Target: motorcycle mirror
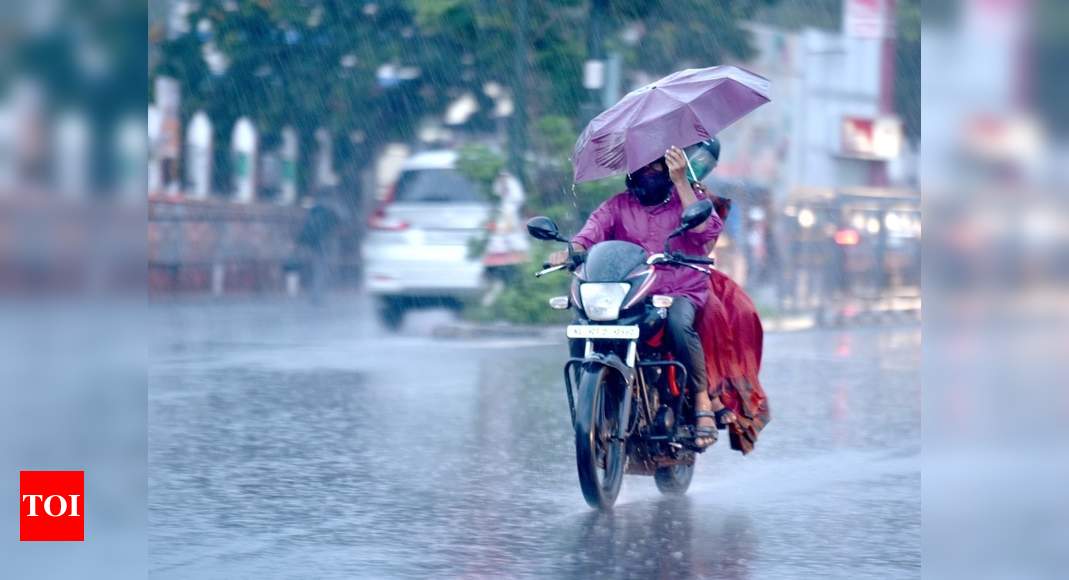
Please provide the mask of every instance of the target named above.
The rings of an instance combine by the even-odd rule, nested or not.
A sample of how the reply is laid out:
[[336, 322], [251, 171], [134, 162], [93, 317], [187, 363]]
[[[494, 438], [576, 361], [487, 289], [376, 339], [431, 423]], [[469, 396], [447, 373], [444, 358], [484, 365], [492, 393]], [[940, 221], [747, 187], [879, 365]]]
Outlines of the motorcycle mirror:
[[713, 203], [707, 199], [703, 199], [687, 207], [682, 213], [680, 229], [684, 230], [688, 230], [696, 227], [704, 222], [710, 217], [713, 210]]
[[529, 220], [526, 225], [529, 235], [537, 239], [547, 241], [566, 241], [561, 236], [555, 222], [550, 218], [543, 216], [537, 216]]
[[683, 212], [681, 216], [681, 224], [674, 230], [669, 235], [665, 242], [665, 255], [670, 253], [669, 244], [670, 240], [680, 235], [684, 232], [688, 230], [696, 227], [708, 219], [711, 215], [714, 208], [712, 202], [707, 199], [703, 199], [687, 207]]

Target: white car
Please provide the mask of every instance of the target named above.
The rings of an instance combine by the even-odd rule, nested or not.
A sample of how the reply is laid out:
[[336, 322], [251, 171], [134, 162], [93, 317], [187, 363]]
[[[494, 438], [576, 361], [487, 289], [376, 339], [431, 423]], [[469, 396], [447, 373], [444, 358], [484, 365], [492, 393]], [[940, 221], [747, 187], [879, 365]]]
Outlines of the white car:
[[477, 186], [456, 170], [457, 153], [453, 151], [434, 151], [415, 154], [402, 165], [401, 173], [392, 191], [369, 221], [369, 231], [363, 248], [367, 291], [376, 298], [380, 318], [386, 326], [396, 329], [401, 323], [406, 310], [424, 306], [442, 306], [459, 309], [465, 299], [483, 293], [486, 285], [482, 256], [472, 251], [473, 245], [485, 236], [492, 205], [479, 191]]

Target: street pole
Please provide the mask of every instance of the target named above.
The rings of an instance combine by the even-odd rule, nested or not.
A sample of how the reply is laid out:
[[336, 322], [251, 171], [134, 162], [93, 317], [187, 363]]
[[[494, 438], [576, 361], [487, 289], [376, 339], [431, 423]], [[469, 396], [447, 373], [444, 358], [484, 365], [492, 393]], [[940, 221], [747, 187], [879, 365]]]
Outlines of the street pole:
[[516, 0], [513, 23], [514, 55], [513, 75], [511, 84], [514, 106], [511, 119], [509, 141], [509, 163], [513, 173], [521, 183], [526, 183], [524, 156], [526, 148], [526, 82], [528, 63], [527, 48], [527, 32], [529, 16], [527, 0]]
[[603, 96], [602, 92], [605, 76], [605, 58], [603, 28], [603, 24], [607, 16], [608, 6], [608, 0], [591, 0], [591, 8], [588, 22], [587, 51], [587, 58], [584, 68], [584, 75], [583, 84], [588, 91], [586, 101], [582, 107], [583, 121], [588, 123], [601, 109]]
[[[896, 48], [895, 44], [896, 4], [895, 0], [884, 0], [885, 24], [881, 40], [880, 89], [879, 108], [880, 114], [889, 117], [894, 114], [895, 58]], [[879, 212], [880, 228], [876, 245], [877, 263], [877, 286], [881, 291], [887, 289], [889, 278], [886, 266], [887, 246], [886, 210]], [[889, 161], [880, 162], [874, 180], [876, 187], [887, 187], [889, 183], [888, 167]]]

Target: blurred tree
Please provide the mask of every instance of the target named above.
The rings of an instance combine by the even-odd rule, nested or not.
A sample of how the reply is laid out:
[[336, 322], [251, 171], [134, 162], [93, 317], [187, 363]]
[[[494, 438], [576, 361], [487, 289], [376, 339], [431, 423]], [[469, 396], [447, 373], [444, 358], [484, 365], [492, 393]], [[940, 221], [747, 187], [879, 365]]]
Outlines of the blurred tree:
[[[688, 66], [712, 66], [729, 57], [744, 58], [752, 52], [748, 34], [739, 23], [777, 0], [741, 0], [728, 3], [687, 0], [660, 3], [647, 0], [613, 0], [608, 3], [606, 14], [607, 43], [624, 54], [629, 68], [660, 76]], [[420, 52], [427, 69], [444, 72], [434, 82], [443, 86], [454, 86], [480, 92], [486, 80], [507, 81], [514, 64], [513, 28], [518, 20], [514, 4], [479, 0], [409, 0], [426, 50]], [[587, 95], [583, 85], [583, 65], [588, 53], [586, 36], [590, 0], [530, 0], [526, 5], [531, 29], [526, 33], [529, 74], [523, 86], [527, 117], [538, 120], [547, 115], [559, 116], [578, 124], [580, 107]], [[620, 36], [626, 30], [637, 30], [641, 40], [628, 44]]]
[[843, 9], [845, 0], [807, 0], [801, 1], [778, 2], [761, 10], [755, 15], [754, 20], [763, 23], [789, 30], [795, 30], [808, 27], [812, 27], [829, 31], [840, 30], [842, 21]]
[[[130, 32], [144, 25], [148, 7], [108, 4], [89, 11], [63, 3], [43, 11], [44, 19], [33, 20], [37, 26], [23, 26], [28, 20], [17, 10], [7, 15], [5, 33], [2, 37], [4, 66], [0, 66], [0, 90], [9, 90], [19, 82], [28, 81], [41, 91], [39, 104], [51, 114], [62, 111], [81, 114], [90, 127], [90, 132], [102, 143], [110, 143], [115, 137], [113, 132], [122, 118], [144, 118], [144, 84], [147, 55], [138, 45], [138, 40]], [[113, 147], [89, 147], [89, 183], [84, 185], [95, 195], [114, 195], [115, 171], [119, 164]], [[38, 170], [47, 172], [47, 166], [43, 164]]]
[[[491, 203], [492, 207], [488, 223], [492, 223], [499, 210], [500, 198], [493, 194], [493, 183], [505, 166], [505, 160], [500, 154], [483, 144], [466, 144], [459, 150], [456, 164], [457, 170], [474, 183], [479, 189], [481, 194]], [[485, 229], [481, 235], [469, 240], [469, 256], [476, 258], [483, 255], [490, 237], [489, 229]]]
[[895, 109], [902, 118], [905, 135], [915, 145], [920, 143], [921, 133], [921, 0], [896, 0], [896, 34], [895, 57], [896, 67], [894, 97]]
[[[506, 321], [529, 324], [566, 324], [573, 316], [572, 312], [551, 309], [546, 306], [546, 299], [551, 296], [567, 295], [570, 278], [560, 273], [539, 278], [529, 275], [543, 268], [544, 253], [535, 249], [528, 263], [520, 266], [520, 270], [523, 274], [510, 281], [494, 302], [485, 306], [475, 305], [464, 312], [467, 317], [480, 321]], [[550, 245], [539, 242], [546, 249]]]
[[744, 59], [751, 56], [753, 49], [748, 31], [740, 24], [755, 17], [761, 10], [777, 4], [779, 0], [734, 0], [730, 2], [710, 2], [706, 0], [676, 0], [662, 3], [645, 0], [612, 0], [609, 4], [609, 16], [618, 29], [634, 29], [633, 42], [627, 44], [615, 39], [615, 44], [624, 49], [627, 62], [630, 67], [660, 75], [684, 68], [710, 66], [723, 63], [727, 58]]
[[[301, 135], [302, 158], [312, 153], [314, 130], [322, 125], [336, 135], [338, 156], [361, 162], [385, 139], [410, 137], [425, 105], [438, 105], [433, 96], [418, 94], [419, 84], [380, 74], [383, 65], [393, 64], [392, 72], [407, 64], [404, 59], [408, 42], [415, 34], [410, 13], [402, 0], [369, 4], [323, 0], [205, 0], [189, 15], [189, 32], [159, 42], [159, 61], [152, 73], [177, 77], [184, 85], [182, 108], [185, 117], [202, 108], [213, 119], [219, 145], [227, 143], [233, 122], [243, 114], [253, 118], [262, 133], [265, 147], [276, 143], [280, 128], [291, 123]], [[225, 165], [225, 152], [216, 160]]]
[[485, 145], [479, 144], [467, 144], [460, 149], [456, 165], [458, 170], [480, 188], [482, 194], [488, 199], [493, 199], [492, 187], [494, 181], [505, 166], [505, 162], [502, 156]]
[[[464, 93], [472, 94], [482, 106], [467, 124], [474, 129], [493, 127], [492, 104], [485, 88], [488, 82], [507, 85], [516, 64], [517, 50], [525, 53], [529, 74], [521, 80], [525, 120], [557, 115], [576, 123], [586, 92], [581, 83], [587, 52], [586, 22], [589, 18], [589, 0], [529, 0], [526, 5], [525, 47], [515, 46], [516, 5], [488, 0], [388, 0], [361, 3], [326, 0], [204, 0], [190, 13], [188, 32], [159, 41], [159, 60], [152, 73], [176, 76], [185, 86], [183, 112], [186, 117], [202, 108], [212, 117], [220, 145], [227, 142], [233, 122], [241, 115], [250, 115], [262, 130], [265, 146], [275, 143], [280, 127], [292, 123], [302, 134], [302, 155], [310, 153], [314, 128], [324, 125], [338, 136], [338, 154], [362, 159], [387, 139], [410, 138], [424, 114], [441, 112], [447, 103]], [[663, 3], [640, 0], [611, 0], [605, 15], [606, 42], [623, 52], [630, 68], [660, 75], [690, 65], [716, 64], [727, 57], [746, 57], [751, 49], [746, 31], [737, 24], [776, 0], [742, 0], [726, 3], [685, 0]], [[638, 30], [643, 42], [627, 45], [617, 33], [626, 30]], [[417, 72], [413, 79], [395, 73], [403, 68]], [[225, 154], [216, 161], [226, 164]]]

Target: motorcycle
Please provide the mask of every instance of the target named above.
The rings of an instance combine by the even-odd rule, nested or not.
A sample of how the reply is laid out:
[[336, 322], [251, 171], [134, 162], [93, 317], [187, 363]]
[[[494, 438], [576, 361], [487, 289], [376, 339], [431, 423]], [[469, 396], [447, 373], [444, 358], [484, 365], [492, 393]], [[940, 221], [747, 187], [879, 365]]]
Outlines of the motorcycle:
[[665, 494], [684, 494], [690, 485], [697, 453], [693, 393], [687, 393], [687, 367], [674, 360], [665, 343], [666, 320], [673, 297], [648, 293], [657, 274], [655, 266], [686, 267], [708, 274], [715, 260], [702, 256], [688, 256], [670, 252], [669, 241], [706, 221], [714, 210], [711, 201], [702, 200], [685, 208], [679, 225], [664, 242], [664, 252], [650, 255], [639, 245], [622, 241], [604, 241], [581, 253], [575, 252], [571, 242], [560, 235], [557, 225], [548, 217], [534, 217], [526, 223], [529, 234], [538, 240], [568, 243], [568, 261], [558, 265], [544, 264], [537, 277], [566, 270], [574, 275], [569, 295], [550, 298], [550, 306], [556, 310], [575, 309], [575, 321], [566, 328], [566, 337], [585, 341], [583, 358], [570, 357], [564, 366], [564, 383], [575, 434], [576, 460], [580, 485], [585, 501], [595, 509], [609, 509], [616, 501], [624, 474], [653, 476], [658, 489]]

